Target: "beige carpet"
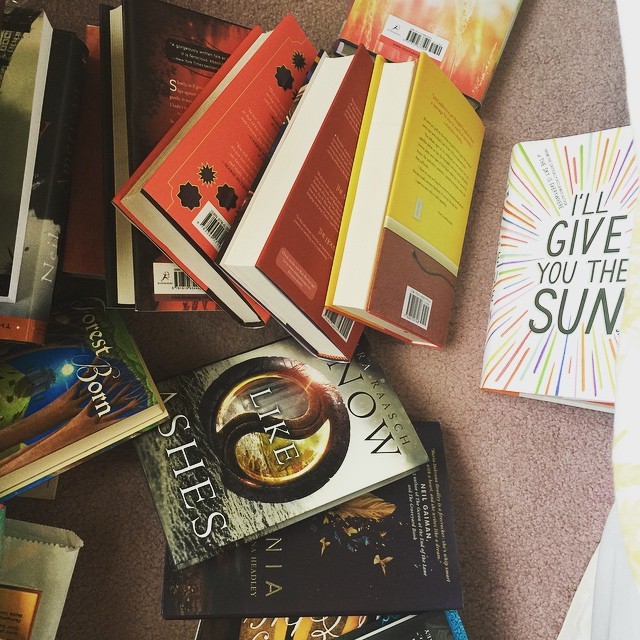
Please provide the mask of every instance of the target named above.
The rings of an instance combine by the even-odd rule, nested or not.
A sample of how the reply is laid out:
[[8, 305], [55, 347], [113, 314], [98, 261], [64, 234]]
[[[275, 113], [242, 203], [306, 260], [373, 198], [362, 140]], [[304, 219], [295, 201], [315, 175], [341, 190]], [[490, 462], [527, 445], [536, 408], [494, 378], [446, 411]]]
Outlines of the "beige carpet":
[[[555, 639], [575, 588], [599, 538], [613, 496], [610, 464], [611, 416], [547, 403], [490, 394], [479, 390], [483, 345], [509, 155], [517, 141], [566, 135], [628, 124], [615, 0], [525, 0], [481, 113], [487, 128], [447, 348], [441, 352], [406, 346], [371, 332], [375, 352], [414, 418], [439, 420], [443, 423], [453, 494], [465, 600], [462, 616], [471, 640], [548, 640]], [[9, 505], [10, 516], [73, 529], [84, 541], [58, 635], [61, 639], [176, 640], [193, 638], [195, 622], [164, 622], [160, 615], [161, 576], [164, 548], [162, 534], [133, 447], [128, 443], [61, 476], [56, 501], [16, 500]], [[172, 317], [126, 314], [152, 373], [159, 379], [257, 345], [282, 334], [275, 325], [259, 331], [241, 329], [221, 314]], [[317, 46], [330, 47], [349, 8], [349, 0], [294, 2], [283, 0], [220, 0], [213, 2], [183, 2], [187, 5], [239, 22], [271, 28], [289, 8]], [[63, 0], [44, 2], [54, 26], [83, 32], [84, 24], [97, 18], [96, 0]]]

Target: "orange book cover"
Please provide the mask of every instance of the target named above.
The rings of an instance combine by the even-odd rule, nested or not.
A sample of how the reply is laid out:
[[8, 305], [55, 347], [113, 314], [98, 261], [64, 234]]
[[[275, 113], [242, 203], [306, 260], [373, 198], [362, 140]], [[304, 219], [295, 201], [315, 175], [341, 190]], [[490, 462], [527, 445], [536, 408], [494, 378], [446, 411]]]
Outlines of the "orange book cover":
[[363, 325], [325, 308], [325, 302], [330, 275], [363, 113], [373, 69], [373, 61], [364, 48], [359, 47], [325, 118], [256, 264], [259, 269], [333, 342], [338, 345], [349, 360], [352, 356], [363, 330]]
[[213, 263], [256, 176], [293, 102], [294, 97], [316, 55], [316, 50], [291, 15], [284, 18], [256, 53], [203, 115], [187, 132], [168, 157], [157, 168], [143, 186], [143, 193], [156, 207], [161, 215], [165, 216]]
[[362, 44], [373, 53], [378, 54], [393, 62], [398, 62], [416, 59], [422, 50], [433, 59], [461, 91], [477, 106], [482, 102], [523, 0], [493, 0], [454, 2], [436, 0], [354, 0], [341, 30], [335, 51], [349, 54], [357, 45]]
[[[74, 275], [101, 278], [105, 277], [104, 248], [104, 219], [102, 199], [95, 194], [102, 194], [102, 137], [96, 134], [101, 128], [100, 36], [99, 27], [94, 25], [87, 25], [85, 31], [85, 44], [88, 50], [88, 57], [78, 125], [77, 137], [80, 143], [76, 145], [73, 162], [70, 197], [63, 252], [62, 268], [64, 272]], [[90, 144], [81, 142], [91, 140]]]

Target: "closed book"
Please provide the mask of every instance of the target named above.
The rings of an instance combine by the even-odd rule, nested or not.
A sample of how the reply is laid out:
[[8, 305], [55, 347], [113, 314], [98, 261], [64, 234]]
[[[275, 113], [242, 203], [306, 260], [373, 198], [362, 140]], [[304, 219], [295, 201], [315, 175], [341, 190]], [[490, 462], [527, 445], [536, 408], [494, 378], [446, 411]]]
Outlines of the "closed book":
[[321, 58], [283, 135], [220, 260], [221, 267], [269, 310], [271, 314], [316, 355], [339, 360], [350, 359], [363, 331], [363, 325], [325, 308], [326, 295], [343, 208], [374, 62], [363, 47], [355, 55], [342, 58]]
[[0, 302], [0, 340], [43, 344], [50, 310], [58, 266], [59, 249], [67, 215], [69, 197], [72, 159], [75, 150], [76, 132], [87, 53], [85, 47], [74, 33], [54, 29], [50, 54], [29, 209], [25, 233], [25, 246], [15, 303]]
[[4, 17], [3, 27], [0, 37], [0, 145], [0, 176], [0, 208], [2, 212], [0, 219], [0, 302], [15, 302], [23, 257], [27, 222], [46, 79], [51, 45], [52, 27], [43, 11], [16, 8]]
[[262, 536], [411, 473], [428, 457], [398, 398], [372, 354], [367, 341], [362, 342], [350, 363], [319, 360], [290, 338], [200, 368], [162, 382], [158, 388], [168, 395], [169, 420], [135, 441], [167, 541], [172, 560], [177, 568], [184, 568], [210, 558], [227, 549]]
[[405, 341], [435, 347], [444, 347], [484, 129], [482, 122], [467, 100], [437, 66], [424, 53], [417, 62], [386, 63], [378, 56], [367, 102], [334, 260], [327, 296], [328, 307]]
[[[224, 309], [245, 325], [260, 326], [269, 316], [260, 305], [229, 278], [219, 267], [217, 257], [241, 206], [253, 183], [316, 54], [315, 50], [293, 17], [289, 15], [284, 18], [273, 31], [262, 35], [239, 60], [228, 60], [203, 92], [207, 93], [197, 110], [183, 114], [179, 128], [162, 147], [152, 163], [127, 183], [114, 200], [118, 207], [173, 260], [221, 304]], [[227, 64], [229, 68], [221, 81], [215, 81]]]
[[[250, 28], [158, 0], [124, 0], [123, 5], [123, 31], [125, 54], [124, 63], [130, 167], [132, 172], [140, 165], [236, 48], [249, 33]], [[184, 271], [170, 261], [142, 232], [135, 230], [133, 236], [135, 308], [142, 311], [214, 310], [217, 306]]]
[[86, 297], [58, 307], [51, 314], [45, 346], [7, 345], [0, 351], [0, 497], [8, 497], [69, 468], [87, 458], [150, 427], [167, 416], [166, 410], [133, 340], [117, 312], [106, 309], [103, 300]]
[[67, 221], [65, 229], [62, 258], [62, 271], [77, 276], [101, 279], [105, 278], [103, 183], [103, 157], [102, 135], [96, 135], [102, 128], [101, 111], [103, 107], [100, 65], [100, 30], [98, 25], [86, 25], [84, 41], [88, 51], [88, 56], [77, 130], [78, 143], [74, 152]]
[[633, 226], [636, 218], [638, 167], [631, 127], [619, 127], [552, 139], [522, 142], [514, 146], [509, 167], [485, 345], [481, 384], [482, 389], [613, 412], [615, 403], [615, 372]]
[[[178, 570], [166, 559], [163, 594], [163, 617], [168, 618], [319, 616], [358, 614], [375, 615], [383, 610], [389, 614], [412, 613], [436, 609], [457, 609], [463, 606], [452, 509], [441, 429], [438, 423], [413, 422], [417, 433], [430, 459], [410, 475], [343, 503], [338, 506], [186, 569]], [[353, 589], [354, 581], [360, 588]]]
[[403, 0], [353, 0], [335, 46], [336, 52], [342, 55], [351, 53], [359, 45], [364, 45], [371, 53], [381, 55], [391, 62], [401, 62], [418, 58], [421, 51], [431, 57], [476, 107], [482, 104], [523, 0], [484, 0], [480, 2], [469, 2], [462, 6], [437, 0], [422, 0], [418, 2], [407, 2]]

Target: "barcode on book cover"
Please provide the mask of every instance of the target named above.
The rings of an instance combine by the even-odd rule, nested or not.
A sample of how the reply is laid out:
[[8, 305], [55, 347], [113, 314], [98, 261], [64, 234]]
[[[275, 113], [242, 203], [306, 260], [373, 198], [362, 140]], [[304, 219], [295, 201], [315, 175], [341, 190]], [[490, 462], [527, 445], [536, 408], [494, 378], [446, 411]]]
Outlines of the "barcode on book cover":
[[194, 280], [179, 267], [171, 263], [161, 262], [154, 262], [153, 266], [154, 282], [154, 294], [159, 295], [164, 295], [180, 293], [202, 293], [202, 289], [196, 284]]
[[211, 202], [207, 202], [200, 211], [193, 221], [194, 225], [213, 246], [219, 252], [230, 230], [230, 225], [222, 215]]
[[342, 315], [325, 308], [322, 313], [322, 316], [327, 322], [339, 335], [345, 342], [347, 342], [354, 324], [354, 321]]
[[380, 35], [394, 41], [399, 44], [419, 52], [423, 51], [430, 57], [440, 62], [442, 61], [446, 52], [449, 43], [446, 39], [390, 14]]
[[427, 329], [432, 305], [432, 300], [425, 295], [408, 286], [406, 289], [401, 316], [404, 319], [424, 329]]

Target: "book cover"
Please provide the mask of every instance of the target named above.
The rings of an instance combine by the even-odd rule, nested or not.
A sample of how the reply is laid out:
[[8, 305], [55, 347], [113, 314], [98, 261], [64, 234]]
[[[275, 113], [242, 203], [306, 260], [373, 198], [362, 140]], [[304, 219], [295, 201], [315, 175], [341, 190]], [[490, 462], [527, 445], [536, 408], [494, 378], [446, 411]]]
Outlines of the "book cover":
[[422, 52], [417, 62], [381, 63], [380, 80], [372, 99], [373, 104], [356, 178], [349, 183], [354, 192], [349, 200], [350, 210], [345, 214], [332, 274], [333, 285], [328, 288], [327, 306], [359, 318], [365, 323], [405, 340], [434, 347], [444, 347], [484, 130], [481, 120], [462, 94], [435, 64]]
[[[376, 615], [382, 610], [389, 614], [412, 613], [435, 609], [455, 609], [463, 607], [452, 510], [440, 424], [433, 423], [413, 423], [430, 460], [411, 475], [359, 496], [338, 506], [186, 569], [178, 570], [166, 559], [163, 594], [163, 618], [173, 618], [307, 616], [358, 614]], [[361, 586], [354, 591], [354, 582]]]
[[370, 616], [324, 616], [320, 617], [248, 618], [223, 618], [200, 620], [194, 640], [313, 640], [317, 638], [329, 639], [339, 637], [372, 621]]
[[5, 543], [5, 552], [0, 560], [0, 636], [5, 640], [48, 640], [55, 638], [79, 552], [84, 543], [76, 534], [68, 530], [35, 523], [25, 522], [8, 518], [6, 522]]
[[221, 266], [270, 311], [288, 330], [317, 355], [338, 359], [350, 359], [362, 333], [363, 325], [325, 308], [326, 293], [349, 179], [373, 66], [370, 56], [363, 47], [355, 55], [344, 58], [322, 57], [264, 174], [220, 262]]
[[0, 127], [0, 175], [4, 176], [0, 183], [0, 205], [2, 212], [0, 219], [0, 302], [15, 302], [24, 249], [26, 228], [46, 78], [51, 44], [52, 29], [45, 12], [18, 8], [5, 16], [0, 39], [0, 121], [11, 125]]
[[315, 50], [293, 17], [288, 15], [237, 62], [224, 80], [208, 87], [206, 97], [195, 111], [184, 119], [184, 123], [151, 165], [124, 188], [114, 201], [138, 227], [238, 320], [247, 325], [262, 325], [268, 315], [260, 305], [233, 283], [219, 267], [216, 259], [240, 207], [254, 181], [316, 54]]
[[[103, 136], [94, 134], [102, 130], [101, 110], [103, 104], [100, 65], [100, 28], [96, 25], [86, 25], [84, 41], [88, 51], [84, 85], [82, 91], [81, 106], [77, 128], [77, 138], [81, 143], [77, 144], [74, 151], [67, 221], [65, 228], [62, 262], [62, 271], [73, 275], [101, 279], [105, 278], [103, 188]], [[91, 145], [84, 142], [91, 139]]]
[[167, 401], [170, 419], [135, 441], [175, 566], [180, 569], [202, 561], [240, 543], [254, 539], [411, 473], [428, 457], [399, 400], [373, 356], [366, 340], [362, 342], [350, 363], [325, 361], [314, 357], [291, 338], [265, 346], [166, 380], [158, 386], [163, 393], [172, 394]]
[[[135, 170], [149, 154], [227, 59], [231, 53], [249, 33], [249, 28], [165, 2], [157, 0], [126, 0], [123, 4], [123, 24], [125, 55], [125, 80], [127, 100], [127, 119], [131, 171]], [[170, 261], [141, 231], [135, 230], [133, 237], [135, 305], [138, 311], [214, 310], [216, 305], [185, 272]]]
[[103, 301], [95, 297], [75, 301], [52, 311], [45, 346], [4, 344], [0, 349], [0, 497], [9, 496], [155, 424], [167, 416], [163, 403], [130, 335], [116, 311], [106, 309]]
[[421, 51], [433, 59], [460, 90], [478, 107], [482, 102], [523, 0], [467, 0], [461, 3], [441, 2], [437, 0], [423, 0], [419, 2], [408, 2], [404, 0], [354, 0], [341, 30], [336, 46], [337, 54], [351, 53], [357, 45], [362, 44], [370, 51], [394, 62], [416, 59]]
[[631, 128], [622, 127], [546, 140], [524, 142], [514, 146], [509, 168], [491, 299], [481, 382], [481, 388], [612, 411], [615, 399], [615, 367], [637, 193], [638, 169]]
[[366, 640], [370, 639], [383, 640], [469, 640], [460, 617], [456, 610], [425, 612], [415, 616], [410, 616], [390, 621], [382, 626], [376, 622], [367, 624], [344, 635], [344, 640]]
[[75, 138], [86, 59], [86, 49], [74, 33], [54, 29], [50, 54], [32, 188], [25, 234], [25, 246], [15, 303], [0, 302], [0, 340], [43, 344], [51, 305], [58, 264], [60, 240], [66, 221], [70, 183], [70, 169], [75, 146]]

